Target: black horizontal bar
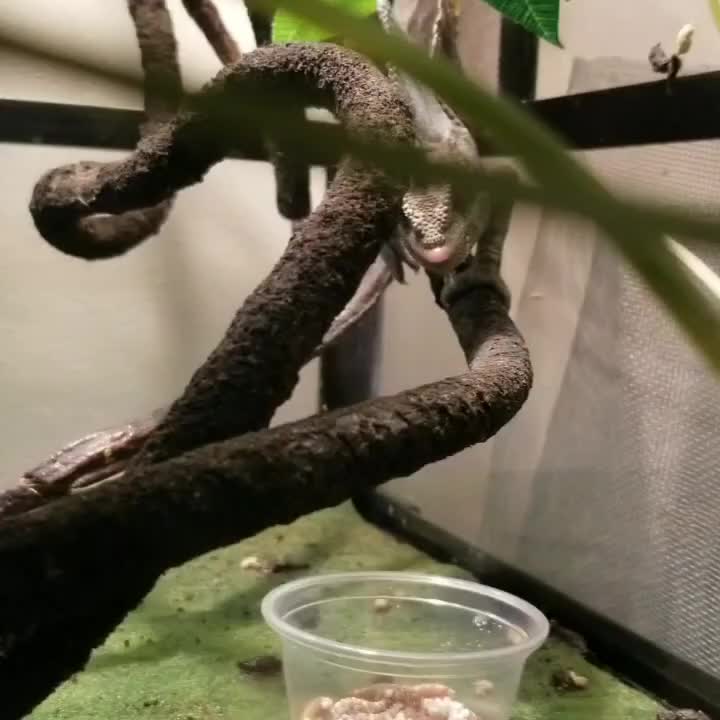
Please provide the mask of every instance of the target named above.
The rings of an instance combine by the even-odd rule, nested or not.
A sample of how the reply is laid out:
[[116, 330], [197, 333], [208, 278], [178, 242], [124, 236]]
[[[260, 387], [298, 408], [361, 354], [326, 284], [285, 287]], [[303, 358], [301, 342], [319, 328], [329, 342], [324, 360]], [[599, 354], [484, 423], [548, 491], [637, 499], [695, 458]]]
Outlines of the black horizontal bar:
[[[121, 150], [133, 150], [139, 139], [139, 128], [144, 119], [144, 113], [140, 111], [115, 108], [5, 99], [0, 99], [0, 142], [87, 147]], [[251, 160], [267, 160], [267, 154], [260, 135], [243, 132], [238, 139], [238, 146], [229, 157]]]
[[3, 99], [0, 103], [0, 142], [101, 147], [109, 149], [132, 149], [138, 141], [138, 127], [144, 116], [138, 111], [78, 105]]
[[[584, 149], [619, 147], [648, 144], [716, 139], [720, 137], [720, 71], [696, 75], [571, 95], [523, 103], [533, 114], [557, 133], [571, 148]], [[135, 147], [143, 114], [139, 111], [80, 105], [0, 99], [0, 142], [92, 147], [128, 150]], [[244, 132], [238, 139], [238, 145], [231, 157], [252, 160], [267, 160], [261, 136]]]
[[526, 103], [526, 107], [540, 120], [561, 136], [569, 146], [578, 149], [592, 149], [714, 139], [720, 137], [720, 72], [710, 72], [680, 77], [670, 81], [663, 79], [656, 81], [564, 96]]

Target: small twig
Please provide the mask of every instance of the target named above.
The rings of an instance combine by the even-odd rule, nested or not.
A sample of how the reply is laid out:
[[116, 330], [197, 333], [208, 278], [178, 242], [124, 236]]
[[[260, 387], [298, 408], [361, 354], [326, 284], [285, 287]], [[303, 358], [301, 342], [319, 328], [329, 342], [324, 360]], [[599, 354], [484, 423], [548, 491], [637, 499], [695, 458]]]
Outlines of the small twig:
[[682, 60], [677, 54], [667, 55], [662, 47], [660, 42], [651, 48], [648, 58], [651, 67], [654, 72], [666, 75], [669, 80], [674, 79], [679, 72], [682, 66]]
[[665, 74], [670, 81], [678, 75], [682, 67], [682, 60], [681, 56], [686, 54], [691, 50], [694, 33], [694, 26], [687, 24], [680, 29], [676, 38], [675, 48], [675, 52], [668, 56], [664, 50], [661, 43], [658, 43], [651, 48], [648, 58], [653, 71], [657, 73]]
[[183, 4], [186, 10], [196, 23], [222, 63], [228, 65], [238, 61], [241, 55], [238, 45], [227, 29], [219, 13], [212, 0], [183, 0]]

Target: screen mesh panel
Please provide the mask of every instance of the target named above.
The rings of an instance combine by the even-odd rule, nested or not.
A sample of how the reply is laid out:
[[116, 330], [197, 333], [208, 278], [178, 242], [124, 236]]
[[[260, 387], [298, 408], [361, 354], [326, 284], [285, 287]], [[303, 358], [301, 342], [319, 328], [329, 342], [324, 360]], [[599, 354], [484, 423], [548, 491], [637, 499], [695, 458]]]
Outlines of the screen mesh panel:
[[[562, 367], [561, 382], [545, 394], [547, 416], [544, 425], [511, 424], [495, 443], [488, 496], [480, 536], [481, 545], [574, 598], [703, 669], [720, 675], [720, 539], [717, 520], [720, 515], [720, 385], [652, 294], [591, 225], [545, 213], [515, 317], [523, 330], [533, 322], [531, 347], [542, 343], [543, 327], [556, 322], [574, 327], [566, 358], [557, 355], [547, 346], [537, 352]], [[584, 153], [585, 160], [614, 187], [673, 202], [689, 202], [706, 214], [720, 209], [720, 144], [715, 141]], [[537, 309], [548, 301], [533, 294], [533, 285], [557, 258], [554, 238], [565, 235], [562, 251], [568, 255], [559, 264], [576, 284], [584, 282], [585, 292], [576, 307], [554, 314]], [[593, 89], [621, 80], [633, 81], [643, 67], [617, 61], [576, 63], [571, 91]], [[523, 514], [511, 527], [515, 535], [509, 543], [502, 510], [513, 503], [512, 487], [522, 485]], [[527, 433], [542, 435], [541, 451], [533, 464], [511, 459], [521, 451]], [[715, 270], [720, 270], [720, 247], [695, 243], [688, 246]], [[505, 484], [513, 461], [523, 476]]]
[[[488, 447], [487, 476], [478, 469], [476, 505], [471, 509], [463, 500], [463, 512], [479, 517], [471, 530], [456, 531], [448, 518], [452, 513], [423, 502], [421, 493], [412, 496], [423, 515], [480, 549], [545, 582], [562, 593], [702, 669], [720, 677], [720, 385], [656, 299], [590, 223], [543, 212], [522, 279], [507, 278], [514, 289], [513, 313], [529, 344], [536, 373], [535, 385], [527, 405]], [[672, 202], [692, 203], [700, 213], [716, 213], [720, 207], [720, 142], [703, 142], [590, 151], [581, 157], [614, 188]], [[647, 79], [646, 64], [615, 60], [577, 61], [568, 92], [579, 92]], [[720, 272], [720, 245], [691, 243], [689, 247], [712, 268]], [[449, 472], [441, 481], [451, 506], [453, 483], [468, 485]], [[389, 488], [389, 496], [412, 495], [406, 484]]]

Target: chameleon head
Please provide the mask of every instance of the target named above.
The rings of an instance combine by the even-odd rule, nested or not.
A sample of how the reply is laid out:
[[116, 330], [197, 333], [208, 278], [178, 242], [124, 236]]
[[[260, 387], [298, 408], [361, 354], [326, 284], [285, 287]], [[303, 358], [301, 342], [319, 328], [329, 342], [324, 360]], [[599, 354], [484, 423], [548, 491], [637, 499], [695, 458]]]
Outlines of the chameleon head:
[[472, 208], [459, 209], [449, 186], [441, 186], [418, 189], [411, 189], [403, 198], [403, 212], [409, 223], [409, 230], [404, 237], [406, 250], [417, 263], [429, 272], [444, 274], [452, 271], [465, 261], [469, 256], [482, 228], [482, 222], [478, 215], [482, 205], [474, 202]]

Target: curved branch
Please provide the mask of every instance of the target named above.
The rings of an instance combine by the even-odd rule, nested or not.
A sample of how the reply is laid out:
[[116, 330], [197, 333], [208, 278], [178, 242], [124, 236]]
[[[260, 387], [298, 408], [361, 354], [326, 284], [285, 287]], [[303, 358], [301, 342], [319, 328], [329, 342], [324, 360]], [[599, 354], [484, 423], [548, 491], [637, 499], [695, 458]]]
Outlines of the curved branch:
[[[141, 455], [143, 462], [154, 462], [205, 444], [266, 426], [275, 410], [291, 393], [301, 367], [311, 356], [334, 317], [340, 313], [398, 218], [400, 190], [374, 172], [346, 162], [317, 211], [299, 226], [271, 276], [246, 300], [221, 345], [196, 374], [183, 397], [176, 403]], [[358, 55], [333, 45], [267, 47], [246, 55], [239, 63], [223, 71], [202, 93], [196, 104], [204, 109], [186, 113], [143, 140], [135, 154], [120, 162], [94, 166], [92, 174], [81, 164], [59, 168], [46, 174], [36, 185], [30, 209], [42, 234], [61, 222], [75, 222], [93, 212], [121, 212], [145, 202], [157, 202], [178, 189], [200, 181], [206, 171], [223, 157], [233, 135], [215, 131], [227, 117], [227, 104], [237, 97], [240, 102], [264, 83], [282, 83], [291, 89], [317, 93], [317, 102], [328, 107], [343, 121], [387, 138], [406, 142], [413, 136], [410, 113], [381, 73]]]
[[264, 528], [346, 500], [359, 490], [410, 473], [495, 434], [522, 406], [532, 381], [527, 349], [508, 316], [504, 296], [488, 283], [475, 283], [450, 298], [449, 314], [472, 368], [472, 372], [390, 397], [202, 448], [172, 460], [140, 469], [137, 473], [0, 524], [0, 674], [12, 690], [3, 699], [4, 717], [13, 720], [29, 710], [60, 681], [86, 663], [89, 653], [146, 594], [163, 571], [204, 552], [240, 540]]
[[[48, 461], [26, 473], [17, 486], [0, 495], [0, 517], [7, 517], [58, 499], [81, 486], [123, 473], [144, 442], [160, 424], [159, 434], [147, 448], [145, 460], [170, 457], [192, 447], [263, 427], [268, 423], [275, 408], [292, 392], [300, 365], [315, 356], [351, 322], [344, 301], [395, 221], [398, 191], [375, 176], [348, 168], [336, 177], [338, 183], [312, 218], [299, 229], [270, 279], [255, 292], [238, 315], [221, 347], [216, 351], [163, 423], [168, 409], [161, 409], [148, 418], [92, 434], [60, 450]], [[39, 182], [31, 206], [39, 226], [53, 222], [53, 214], [63, 214], [73, 221], [100, 206], [106, 211], [124, 209], [144, 193], [158, 195], [201, 178], [203, 171], [222, 156], [216, 146], [209, 147], [201, 167], [202, 145], [190, 145], [204, 123], [211, 126], [213, 118], [187, 114], [174, 123], [157, 129], [128, 160], [103, 166], [93, 177], [84, 176], [75, 165], [51, 171]], [[204, 92], [243, 97], [243, 85], [259, 78], [271, 78], [326, 64], [326, 70], [317, 74], [317, 82], [340, 89], [337, 109], [355, 122], [398, 137], [410, 137], [408, 113], [375, 70], [354, 56], [331, 46], [306, 48], [298, 46], [292, 49], [269, 48], [247, 55], [236, 69], [229, 70]], [[390, 281], [381, 264], [376, 282], [371, 268], [358, 291], [363, 308], [370, 301], [363, 298], [379, 284], [381, 289]], [[176, 165], [182, 174], [192, 150], [199, 168], [191, 178], [173, 176]], [[319, 348], [313, 340], [333, 315], [339, 315], [326, 332]], [[315, 332], [296, 332], [308, 315], [313, 316]], [[340, 241], [332, 253], [323, 247], [332, 238]], [[275, 310], [264, 316], [266, 302]], [[313, 77], [297, 79], [312, 84]], [[340, 68], [334, 77], [332, 67]]]
[[[152, 133], [157, 124], [165, 121], [177, 110], [182, 92], [180, 71], [177, 60], [177, 50], [170, 16], [164, 2], [148, 2], [144, 0], [128, 0], [128, 8], [134, 23], [144, 71], [144, 98], [146, 119], [141, 128], [142, 137]], [[133, 208], [119, 215], [86, 215], [76, 218], [57, 218], [55, 222], [45, 223], [43, 234], [49, 243], [64, 253], [89, 260], [105, 259], [123, 254], [158, 232], [168, 216], [172, 203], [172, 196], [153, 206]], [[88, 162], [79, 164], [78, 170], [93, 175], [100, 163]]]
[[267, 427], [277, 407], [289, 398], [297, 382], [300, 370], [310, 357], [333, 319], [345, 306], [377, 253], [380, 245], [396, 224], [399, 207], [400, 189], [393, 190], [382, 178], [363, 173], [342, 170], [320, 207], [294, 232], [286, 251], [270, 275], [247, 299], [233, 321], [223, 341], [194, 376], [185, 392], [147, 442], [135, 463], [155, 463], [205, 444]]
[[411, 138], [411, 123], [408, 111], [381, 74], [357, 54], [328, 44], [260, 48], [247, 55], [238, 63], [222, 71], [195, 99], [194, 110], [184, 112], [143, 139], [135, 152], [122, 161], [105, 163], [76, 163], [50, 170], [36, 183], [29, 208], [39, 231], [49, 242], [56, 225], [76, 223], [98, 213], [122, 213], [151, 202], [159, 202], [200, 181], [211, 167], [222, 160], [232, 147], [234, 136], [228, 123], [238, 121], [234, 111], [248, 93], [267, 85], [298, 89], [319, 105], [330, 106], [343, 121], [401, 142]]
[[[130, 462], [135, 458], [151, 435], [167, 415], [169, 408], [165, 407], [157, 410], [147, 417], [134, 420], [121, 426], [99, 430], [69, 444], [55, 453], [47, 460], [26, 472], [13, 488], [0, 493], [0, 520], [30, 510], [111, 478], [117, 479], [124, 474]], [[348, 329], [360, 326], [372, 315], [371, 311], [393, 279], [393, 273], [380, 253], [363, 277], [354, 296], [332, 323], [325, 334], [322, 344], [312, 353], [313, 357], [335, 352], [342, 339], [348, 337]], [[356, 353], [359, 362], [366, 362], [369, 356], [361, 359], [367, 348], [359, 348]]]

